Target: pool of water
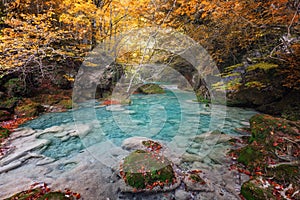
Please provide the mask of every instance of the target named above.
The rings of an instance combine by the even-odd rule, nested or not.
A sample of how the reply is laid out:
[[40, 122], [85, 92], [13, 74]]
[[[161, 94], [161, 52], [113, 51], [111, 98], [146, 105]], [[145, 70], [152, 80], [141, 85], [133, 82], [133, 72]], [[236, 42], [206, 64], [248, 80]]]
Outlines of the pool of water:
[[[135, 136], [141, 136], [161, 140], [166, 142], [170, 142], [177, 136], [183, 136], [190, 137], [210, 131], [219, 130], [228, 134], [238, 134], [234, 129], [247, 125], [248, 119], [257, 112], [250, 109], [235, 108], [218, 105], [208, 105], [194, 102], [196, 98], [193, 93], [177, 90], [167, 90], [165, 94], [153, 95], [131, 95], [131, 104], [123, 106], [118, 105], [106, 106], [101, 106], [101, 102], [94, 101], [87, 104], [78, 109], [62, 113], [51, 113], [45, 114], [23, 125], [28, 126], [34, 129], [44, 129], [55, 126], [72, 126], [80, 132], [85, 132], [78, 137], [72, 137], [62, 140], [48, 134], [41, 136], [49, 139], [51, 142], [49, 146], [43, 150], [43, 154], [50, 157], [59, 158], [65, 155], [71, 155], [82, 150], [86, 147], [105, 140], [110, 140], [115, 146], [120, 146], [124, 139]], [[87, 129], [83, 127], [90, 127]]]

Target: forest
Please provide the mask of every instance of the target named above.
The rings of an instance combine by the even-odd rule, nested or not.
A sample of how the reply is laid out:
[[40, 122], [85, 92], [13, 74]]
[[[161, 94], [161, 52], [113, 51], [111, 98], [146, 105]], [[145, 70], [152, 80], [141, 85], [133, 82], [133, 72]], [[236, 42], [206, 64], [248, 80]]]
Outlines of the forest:
[[[152, 199], [156, 198], [175, 199], [238, 199], [300, 199], [300, 0], [209, 0], [1, 0], [0, 5], [0, 199]], [[106, 176], [104, 170], [93, 177], [89, 183], [90, 190], [84, 190], [79, 181], [91, 177], [97, 167], [112, 169], [115, 173], [107, 175], [110, 183], [97, 180]], [[234, 180], [225, 187], [220, 183], [229, 177], [239, 176], [238, 184], [234, 186]], [[90, 151], [100, 164], [88, 164], [86, 151]], [[78, 180], [69, 181], [68, 177], [80, 172], [84, 166], [88, 175], [79, 175]], [[214, 144], [209, 153], [203, 157], [208, 140]], [[47, 175], [37, 175], [28, 169], [35, 167]], [[47, 172], [55, 166], [66, 173], [60, 176], [58, 171]], [[12, 179], [24, 173], [28, 174], [24, 180]], [[114, 162], [101, 155], [113, 155]], [[185, 147], [184, 153], [178, 153], [181, 146]], [[220, 177], [212, 172], [222, 170]], [[179, 189], [178, 184], [184, 184], [186, 189]], [[116, 183], [118, 190], [109, 190]], [[100, 137], [93, 134], [104, 132]], [[78, 159], [85, 163], [80, 166]], [[60, 177], [55, 181], [51, 177]], [[89, 137], [96, 137], [93, 142]], [[182, 137], [181, 145], [177, 142]]]

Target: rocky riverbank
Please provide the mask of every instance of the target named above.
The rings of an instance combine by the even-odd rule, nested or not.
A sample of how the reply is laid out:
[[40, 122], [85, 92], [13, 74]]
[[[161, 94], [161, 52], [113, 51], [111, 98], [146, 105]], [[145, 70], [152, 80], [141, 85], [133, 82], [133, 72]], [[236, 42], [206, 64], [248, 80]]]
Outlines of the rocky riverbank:
[[[43, 130], [33, 130], [26, 128], [19, 129], [14, 132], [6, 144], [11, 149], [1, 158], [0, 167], [0, 179], [4, 180], [0, 186], [1, 190], [6, 192], [1, 193], [1, 198], [5, 198], [15, 193], [28, 189], [31, 184], [38, 182], [45, 182], [54, 190], [62, 190], [65, 188], [69, 188], [81, 194], [84, 199], [130, 199], [134, 198], [151, 199], [157, 198], [162, 199], [211, 199], [214, 197], [230, 199], [239, 199], [239, 189], [244, 181], [248, 180], [247, 176], [237, 171], [230, 170], [230, 165], [234, 162], [230, 157], [226, 156], [226, 152], [232, 148], [231, 137], [225, 135], [220, 133], [211, 133], [188, 140], [193, 143], [189, 151], [181, 155], [176, 153], [165, 143], [158, 141], [162, 146], [161, 153], [173, 163], [175, 173], [178, 178], [178, 183], [173, 189], [160, 192], [154, 189], [147, 192], [137, 193], [135, 188], [131, 188], [126, 185], [120, 174], [120, 164], [124, 158], [137, 149], [148, 149], [143, 145], [143, 141], [149, 141], [149, 138], [130, 138], [124, 141], [122, 147], [117, 147], [107, 141], [101, 142], [80, 151], [73, 156], [68, 156], [58, 159], [53, 159], [42, 154], [43, 150], [50, 144], [49, 136], [61, 139], [74, 138], [78, 137], [75, 126], [65, 125], [64, 126], [54, 127]], [[200, 158], [195, 151], [203, 139], [208, 136], [219, 138], [219, 142], [215, 146], [211, 147], [211, 151], [207, 156]], [[94, 128], [91, 126], [83, 125], [78, 129], [85, 129], [86, 134]], [[175, 144], [178, 148], [183, 144], [179, 143]]]

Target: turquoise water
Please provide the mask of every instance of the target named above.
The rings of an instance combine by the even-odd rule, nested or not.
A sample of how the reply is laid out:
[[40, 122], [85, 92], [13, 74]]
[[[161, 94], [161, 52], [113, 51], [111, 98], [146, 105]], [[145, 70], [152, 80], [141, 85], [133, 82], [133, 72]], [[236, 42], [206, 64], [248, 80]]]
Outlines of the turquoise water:
[[[43, 152], [46, 156], [58, 158], [78, 152], [86, 147], [105, 140], [109, 140], [119, 147], [124, 139], [135, 136], [140, 136], [162, 140], [168, 142], [172, 141], [175, 136], [185, 136], [189, 137], [210, 131], [217, 130], [230, 134], [239, 134], [234, 130], [246, 124], [249, 118], [257, 112], [250, 109], [233, 108], [216, 105], [207, 105], [194, 102], [195, 97], [193, 93], [176, 90], [168, 90], [165, 94], [153, 95], [133, 95], [131, 98], [131, 105], [121, 106], [116, 105], [110, 106], [100, 106], [101, 102], [91, 102], [77, 110], [60, 113], [51, 113], [45, 114], [36, 119], [29, 122], [24, 125], [36, 129], [45, 129], [54, 126], [68, 126], [72, 127], [80, 132], [85, 131], [80, 137], [72, 137], [63, 141], [48, 134], [42, 136], [51, 140], [51, 143]], [[88, 132], [83, 127], [89, 127]]]

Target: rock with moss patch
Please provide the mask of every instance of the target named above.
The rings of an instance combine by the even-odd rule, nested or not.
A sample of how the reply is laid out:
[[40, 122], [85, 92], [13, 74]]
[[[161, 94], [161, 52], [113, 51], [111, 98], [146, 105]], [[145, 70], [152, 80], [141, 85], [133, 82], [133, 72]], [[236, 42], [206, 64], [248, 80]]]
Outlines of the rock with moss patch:
[[146, 84], [142, 86], [137, 89], [138, 94], [139, 93], [146, 94], [161, 94], [165, 92], [159, 85], [155, 84]]
[[192, 171], [188, 171], [188, 172], [185, 176], [183, 180], [184, 184], [185, 182], [186, 190], [191, 191], [198, 191], [213, 192], [214, 190], [213, 185], [212, 187], [211, 183], [205, 181], [201, 176], [201, 170], [190, 170]]
[[69, 195], [67, 197], [65, 193], [59, 192], [47, 192], [40, 188], [36, 188], [29, 190], [20, 192], [10, 197], [5, 199], [6, 200], [16, 200], [14, 199], [23, 200], [33, 199], [44, 200], [72, 200], [76, 199], [74, 197]]
[[243, 164], [248, 167], [248, 168], [253, 169], [258, 166], [260, 165], [263, 160], [264, 156], [262, 151], [260, 151], [260, 149], [255, 146], [248, 145], [248, 146], [243, 147], [240, 151], [238, 159], [238, 163], [239, 162]]
[[[299, 159], [299, 143], [300, 131], [299, 133], [300, 122], [291, 121], [266, 115], [258, 114], [250, 119], [251, 136], [249, 140], [249, 144], [238, 150], [237, 149], [238, 158], [238, 162], [243, 164], [245, 168], [251, 172], [254, 178], [243, 184], [242, 190], [242, 194], [247, 200], [258, 199], [284, 199], [286, 196], [294, 194], [296, 196], [296, 191], [300, 190], [299, 183], [300, 176]], [[264, 180], [266, 180], [273, 180], [270, 182]]]
[[153, 153], [154, 152], [149, 152], [142, 150], [136, 150], [126, 157], [125, 158], [123, 163], [120, 168], [120, 174], [127, 185], [130, 186], [132, 191], [136, 190], [145, 191], [147, 190], [150, 191], [157, 187], [163, 190], [165, 186], [170, 186], [175, 183], [177, 183], [177, 179], [173, 169], [172, 163], [166, 158], [162, 155]]
[[277, 200], [278, 198], [274, 195], [273, 194], [273, 187], [265, 180], [257, 178], [257, 179], [250, 180], [246, 182], [242, 185], [241, 192], [241, 193], [246, 200], [267, 200], [265, 199], [272, 200]]
[[61, 100], [58, 104], [58, 105], [62, 106], [62, 109], [72, 109], [72, 99], [65, 99]]

